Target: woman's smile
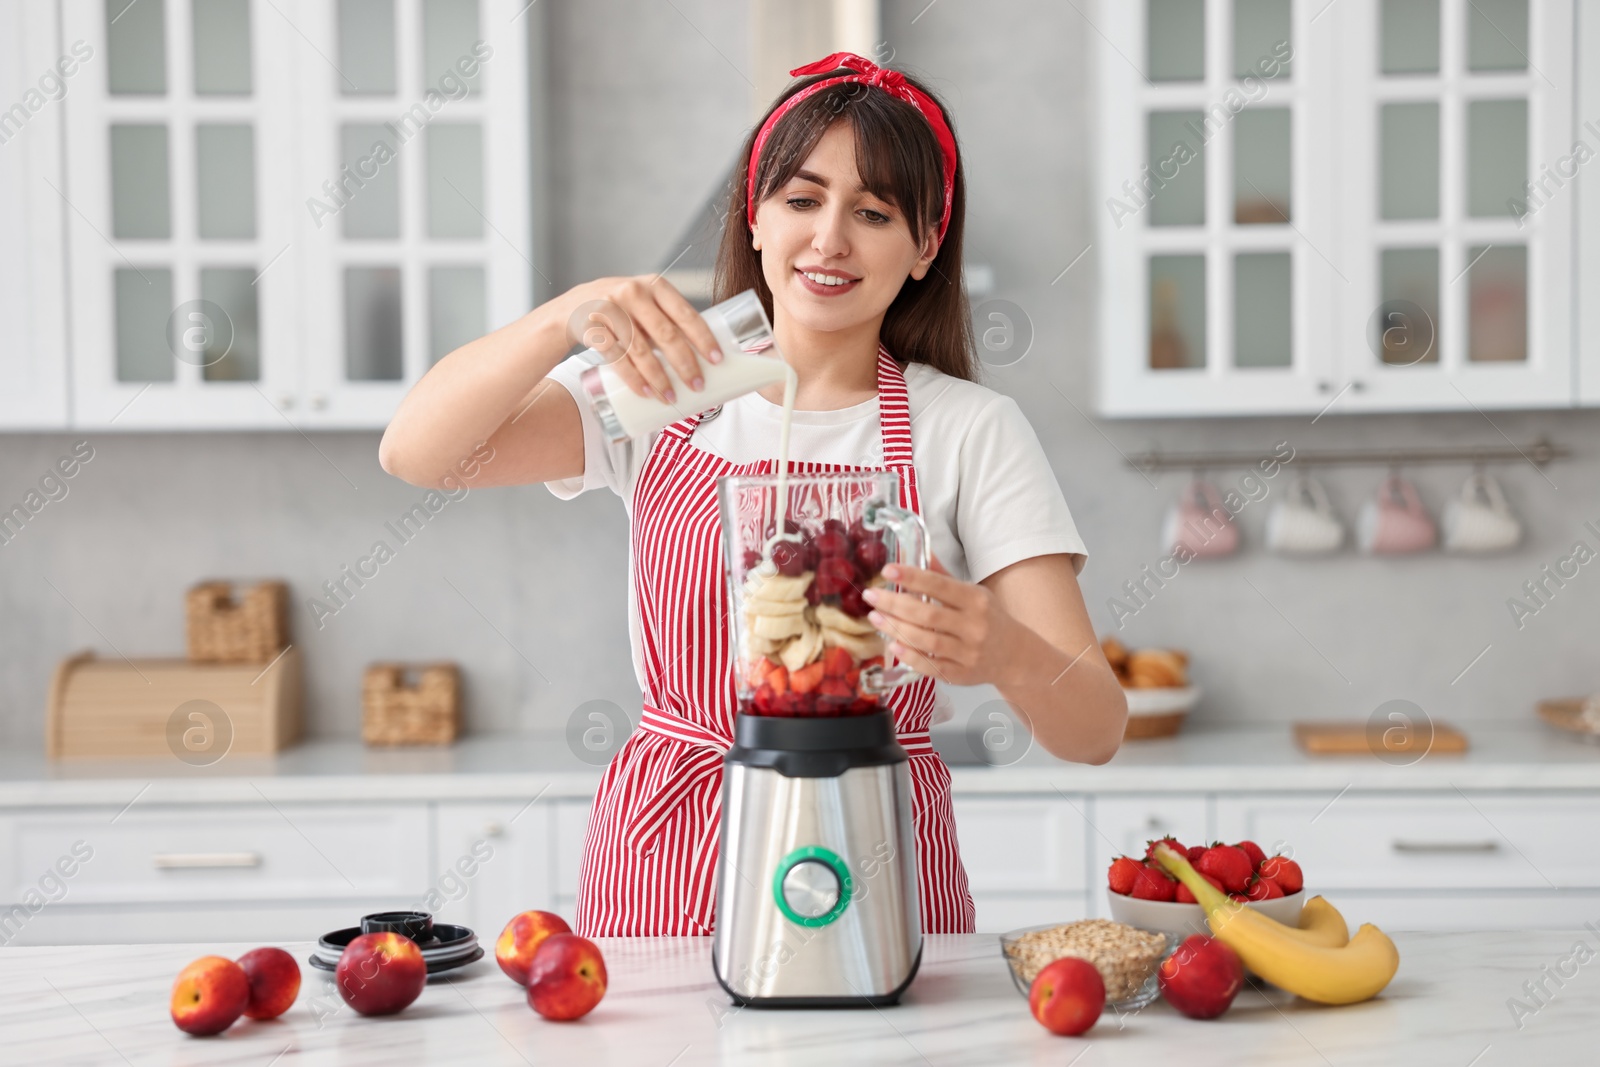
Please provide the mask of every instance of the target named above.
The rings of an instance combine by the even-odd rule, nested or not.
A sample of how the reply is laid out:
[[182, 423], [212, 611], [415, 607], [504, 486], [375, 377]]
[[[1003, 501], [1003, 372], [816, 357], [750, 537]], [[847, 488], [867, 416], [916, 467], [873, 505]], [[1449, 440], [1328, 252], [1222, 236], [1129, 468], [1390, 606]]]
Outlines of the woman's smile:
[[818, 296], [831, 297], [839, 296], [857, 289], [861, 280], [858, 276], [812, 267], [796, 267], [794, 274], [801, 286], [809, 292]]

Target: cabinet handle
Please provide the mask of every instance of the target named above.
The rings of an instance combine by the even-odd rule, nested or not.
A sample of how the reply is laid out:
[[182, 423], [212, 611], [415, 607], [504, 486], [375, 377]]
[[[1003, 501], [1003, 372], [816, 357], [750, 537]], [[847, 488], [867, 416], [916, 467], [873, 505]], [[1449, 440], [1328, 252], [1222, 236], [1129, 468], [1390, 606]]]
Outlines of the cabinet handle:
[[1359, 393], [1366, 391], [1366, 385], [1364, 382], [1357, 380], [1353, 380], [1350, 384], [1351, 391]]
[[1458, 853], [1485, 853], [1497, 851], [1500, 843], [1493, 839], [1474, 841], [1412, 841], [1397, 839], [1392, 842], [1393, 851], [1404, 853], [1424, 853], [1435, 854]]
[[153, 867], [163, 870], [231, 868], [255, 868], [261, 865], [261, 855], [255, 852], [214, 852], [210, 853], [162, 853], [153, 855]]
[[281, 394], [278, 400], [278, 406], [284, 410], [289, 410], [294, 407], [295, 397], [289, 394]]
[[327, 407], [328, 401], [326, 394], [315, 393], [311, 395], [309, 403], [312, 409], [317, 410], [323, 410]]
[[492, 820], [487, 822], [483, 825], [482, 832], [485, 837], [499, 837], [503, 835], [505, 831], [504, 825], [498, 821]]
[[1332, 383], [1327, 380], [1319, 380], [1317, 384], [1317, 389], [1319, 392], [1326, 393], [1332, 391]]

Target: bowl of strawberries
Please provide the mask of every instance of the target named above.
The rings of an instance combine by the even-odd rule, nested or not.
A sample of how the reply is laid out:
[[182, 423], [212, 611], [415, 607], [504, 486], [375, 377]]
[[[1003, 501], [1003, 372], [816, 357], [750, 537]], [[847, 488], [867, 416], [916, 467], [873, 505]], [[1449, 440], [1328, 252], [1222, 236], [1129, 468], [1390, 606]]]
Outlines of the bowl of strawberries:
[[1284, 925], [1297, 926], [1304, 894], [1302, 869], [1294, 859], [1280, 854], [1268, 856], [1253, 841], [1186, 846], [1171, 836], [1148, 842], [1144, 857], [1117, 856], [1108, 869], [1108, 895], [1113, 919], [1142, 929], [1179, 935], [1208, 931], [1204, 911], [1187, 888], [1167, 874], [1152, 858], [1156, 845], [1163, 842], [1188, 858], [1197, 871], [1218, 889]]

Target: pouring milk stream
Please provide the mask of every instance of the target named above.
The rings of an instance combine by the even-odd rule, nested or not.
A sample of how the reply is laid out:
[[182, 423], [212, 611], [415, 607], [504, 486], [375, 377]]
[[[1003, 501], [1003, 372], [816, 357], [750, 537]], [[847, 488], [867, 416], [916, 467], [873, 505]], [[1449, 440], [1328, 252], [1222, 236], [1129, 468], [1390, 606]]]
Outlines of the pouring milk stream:
[[699, 360], [704, 389], [693, 393], [669, 362], [662, 360], [662, 368], [676, 397], [693, 399], [694, 407], [688, 409], [655, 396], [639, 396], [627, 386], [609, 363], [590, 367], [582, 373], [582, 386], [608, 437], [614, 442], [644, 435], [663, 428], [696, 411], [704, 410], [779, 381], [784, 383], [778, 461], [776, 533], [763, 546], [764, 568], [772, 568], [770, 557], [775, 542], [798, 537], [785, 532], [783, 518], [787, 515], [790, 429], [798, 382], [797, 373], [783, 360], [760, 299], [751, 288], [707, 309], [702, 316], [716, 339], [724, 358], [717, 364]]

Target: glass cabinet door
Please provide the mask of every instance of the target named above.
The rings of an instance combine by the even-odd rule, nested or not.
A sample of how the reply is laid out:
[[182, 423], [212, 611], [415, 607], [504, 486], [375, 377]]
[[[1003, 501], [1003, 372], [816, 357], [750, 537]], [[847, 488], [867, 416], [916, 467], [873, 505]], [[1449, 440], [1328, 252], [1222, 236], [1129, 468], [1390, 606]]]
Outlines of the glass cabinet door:
[[1330, 37], [1295, 0], [1134, 0], [1101, 8], [1112, 44], [1101, 58], [1101, 100], [1117, 102], [1117, 115], [1103, 117], [1098, 247], [1103, 269], [1101, 411], [1106, 414], [1202, 414], [1257, 410], [1314, 410], [1331, 395], [1329, 304], [1320, 297], [1331, 280], [1332, 218], [1322, 207], [1331, 197], [1331, 160], [1324, 103], [1317, 94], [1314, 74], [1325, 76]]
[[292, 72], [278, 59], [295, 47], [288, 26], [259, 0], [67, 0], [63, 9], [64, 39], [84, 41], [93, 52], [73, 93], [64, 195], [71, 208], [70, 244], [75, 422], [83, 426], [247, 428], [283, 426], [280, 408], [298, 389], [295, 277], [283, 261], [291, 243], [289, 214], [262, 195], [294, 183], [292, 114], [280, 102], [294, 91]]
[[1096, 250], [1102, 265], [1100, 408], [1107, 415], [1210, 414], [1563, 406], [1573, 403], [1571, 242], [1578, 168], [1600, 148], [1573, 129], [1573, 0], [1133, 0], [1101, 6], [1103, 39], [1098, 40], [1100, 131]]
[[526, 152], [527, 85], [521, 57], [527, 30], [520, 5], [498, 0], [326, 0], [305, 28], [330, 59], [306, 81], [303, 108], [321, 119], [321, 130], [301, 145], [312, 181], [300, 215], [300, 238], [305, 250], [307, 318], [320, 339], [307, 376], [308, 419], [316, 425], [383, 424], [412, 383], [449, 351], [526, 311], [533, 303]]
[[1572, 6], [1569, 0], [1374, 0], [1334, 12], [1348, 50], [1366, 65], [1347, 103], [1344, 131], [1355, 176], [1344, 255], [1352, 285], [1341, 311], [1341, 409], [1374, 409], [1568, 406], [1571, 402], [1571, 233], [1575, 183], [1555, 170], [1572, 146]]
[[84, 41], [94, 56], [74, 85], [63, 199], [70, 207], [69, 248], [75, 420], [87, 426], [183, 428], [383, 427], [407, 388], [446, 352], [527, 310], [533, 300], [528, 164], [527, 5], [513, 0], [63, 0], [63, 38]]

